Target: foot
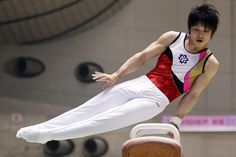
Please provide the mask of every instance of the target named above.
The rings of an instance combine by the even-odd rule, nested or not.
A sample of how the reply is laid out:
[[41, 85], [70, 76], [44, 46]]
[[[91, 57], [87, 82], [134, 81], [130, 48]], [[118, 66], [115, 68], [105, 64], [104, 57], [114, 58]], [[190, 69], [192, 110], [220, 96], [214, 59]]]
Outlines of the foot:
[[23, 128], [19, 130], [16, 135], [17, 138], [22, 138], [28, 142], [35, 143], [39, 143], [44, 144], [48, 141], [50, 141], [50, 140], [47, 133], [44, 131], [38, 129], [32, 128]]
[[17, 132], [16, 137], [19, 138], [23, 138], [23, 136], [28, 132], [26, 131], [30, 129], [30, 127], [26, 127], [19, 129]]

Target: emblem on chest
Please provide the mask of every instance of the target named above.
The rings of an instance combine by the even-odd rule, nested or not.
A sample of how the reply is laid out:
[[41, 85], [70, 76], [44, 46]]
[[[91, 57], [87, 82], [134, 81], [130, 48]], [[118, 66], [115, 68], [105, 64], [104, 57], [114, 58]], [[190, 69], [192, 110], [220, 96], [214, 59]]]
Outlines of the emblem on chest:
[[182, 64], [186, 64], [189, 60], [187, 56], [188, 55], [183, 54], [179, 54], [181, 55], [178, 57], [180, 63]]

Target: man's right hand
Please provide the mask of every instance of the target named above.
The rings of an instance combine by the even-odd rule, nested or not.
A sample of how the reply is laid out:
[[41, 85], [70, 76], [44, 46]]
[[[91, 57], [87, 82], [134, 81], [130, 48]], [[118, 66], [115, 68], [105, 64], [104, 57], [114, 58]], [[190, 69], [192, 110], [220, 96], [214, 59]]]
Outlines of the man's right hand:
[[97, 71], [96, 70], [94, 74], [92, 74], [92, 76], [94, 80], [99, 82], [102, 81], [106, 82], [106, 83], [103, 87], [103, 89], [106, 89], [112, 86], [117, 82], [118, 78], [118, 77], [115, 73], [111, 74], [102, 73]]

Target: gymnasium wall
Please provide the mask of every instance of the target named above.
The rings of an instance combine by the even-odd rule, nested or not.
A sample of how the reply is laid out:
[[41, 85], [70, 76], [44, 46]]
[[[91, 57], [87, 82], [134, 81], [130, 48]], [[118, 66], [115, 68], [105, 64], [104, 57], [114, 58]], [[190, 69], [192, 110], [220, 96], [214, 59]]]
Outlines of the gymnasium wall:
[[[137, 0], [132, 0], [123, 9], [106, 21], [98, 25], [91, 29], [65, 39], [44, 43], [26, 46], [8, 45], [0, 45], [0, 66], [3, 67], [6, 61], [12, 58], [23, 56], [35, 58], [43, 62], [46, 67], [44, 73], [37, 77], [26, 79], [9, 76], [4, 70], [4, 68], [0, 68], [0, 102], [1, 106], [0, 113], [0, 153], [2, 157], [11, 157], [13, 156], [24, 157], [32, 156], [37, 157], [44, 156], [42, 146], [38, 144], [31, 144], [15, 138], [16, 130], [21, 127], [31, 125], [42, 122], [81, 104], [98, 93], [102, 91], [102, 83], [94, 83], [88, 84], [80, 82], [75, 76], [75, 70], [78, 64], [87, 61], [95, 62], [102, 66], [105, 72], [112, 73], [131, 56], [147, 47], [150, 43], [154, 41], [163, 33], [170, 30], [181, 31], [187, 32], [187, 14], [192, 6], [204, 3], [212, 3], [217, 7], [221, 15], [219, 28], [209, 46], [220, 63], [220, 67], [219, 71], [208, 87], [203, 93], [196, 107], [190, 114], [207, 115], [235, 115], [236, 111], [236, 99], [235, 95], [236, 83], [236, 70], [234, 61], [236, 60], [236, 33], [235, 29], [236, 23], [236, 1], [231, 0]], [[236, 154], [236, 149], [235, 132], [226, 133], [228, 132], [216, 133], [181, 133], [182, 142], [185, 154], [185, 156], [197, 157], [201, 156], [208, 157], [231, 157]], [[121, 146], [129, 137], [131, 126], [126, 128], [111, 132], [98, 135], [106, 139], [109, 145], [109, 149], [105, 157], [121, 157]], [[154, 59], [137, 72], [121, 80], [122, 81], [144, 74], [156, 64]], [[83, 142], [87, 139], [85, 138], [72, 140], [76, 143], [76, 150], [69, 156], [74, 157], [82, 157]], [[177, 101], [169, 105], [164, 113], [151, 120], [148, 122], [160, 122], [163, 114], [172, 114], [177, 104]], [[16, 115], [21, 116], [19, 124], [14, 119]]]

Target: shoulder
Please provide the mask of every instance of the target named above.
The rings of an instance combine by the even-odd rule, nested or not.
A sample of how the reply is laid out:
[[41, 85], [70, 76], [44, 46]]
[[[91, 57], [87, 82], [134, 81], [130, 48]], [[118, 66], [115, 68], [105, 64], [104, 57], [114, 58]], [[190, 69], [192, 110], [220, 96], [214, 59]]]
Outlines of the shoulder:
[[180, 34], [180, 32], [173, 31], [169, 31], [164, 33], [159, 37], [158, 41], [161, 43], [166, 44], [164, 45], [169, 45], [175, 40], [177, 39]]
[[219, 62], [216, 57], [212, 54], [209, 58], [207, 62], [207, 64], [212, 66], [219, 67]]
[[206, 66], [205, 71], [210, 72], [208, 73], [213, 73], [214, 74], [218, 71], [220, 64], [216, 57], [212, 54], [208, 59], [206, 63]]

